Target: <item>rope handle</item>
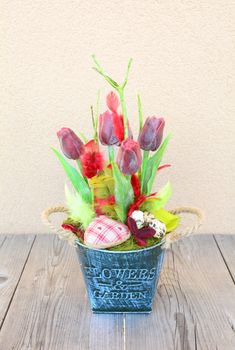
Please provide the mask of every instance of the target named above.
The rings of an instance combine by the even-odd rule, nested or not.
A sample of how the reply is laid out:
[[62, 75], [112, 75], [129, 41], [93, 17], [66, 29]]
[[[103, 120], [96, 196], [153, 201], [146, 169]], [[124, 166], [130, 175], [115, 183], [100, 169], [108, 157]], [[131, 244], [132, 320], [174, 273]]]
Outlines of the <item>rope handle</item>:
[[168, 249], [171, 244], [179, 240], [184, 237], [188, 236], [194, 233], [198, 230], [202, 223], [204, 218], [204, 216], [201, 210], [197, 208], [187, 207], [179, 207], [168, 211], [171, 213], [175, 215], [179, 215], [181, 219], [182, 214], [189, 214], [194, 215], [196, 220], [195, 221], [191, 226], [183, 227], [182, 222], [177, 229], [173, 231], [166, 235], [166, 238], [164, 246], [165, 249]]
[[44, 210], [41, 217], [44, 224], [49, 227], [51, 231], [57, 234], [61, 240], [67, 240], [70, 245], [75, 246], [75, 241], [77, 240], [77, 236], [71, 231], [63, 229], [62, 227], [60, 228], [56, 227], [51, 221], [51, 215], [57, 213], [67, 213], [68, 215], [68, 209], [63, 206], [57, 206], [55, 207], [51, 207]]
[[[177, 241], [183, 237], [187, 236], [197, 231], [202, 223], [203, 219], [203, 215], [200, 209], [196, 208], [186, 207], [180, 207], [169, 211], [170, 213], [178, 215], [187, 214], [193, 214], [196, 218], [196, 220], [192, 226], [185, 227], [182, 231], [182, 224], [177, 229], [166, 235], [166, 239], [165, 241], [164, 248], [169, 248], [170, 244]], [[77, 240], [77, 236], [71, 231], [56, 227], [51, 221], [51, 215], [57, 213], [68, 213], [68, 209], [63, 206], [57, 206], [55, 207], [51, 207], [43, 211], [42, 216], [42, 220], [44, 224], [50, 228], [52, 232], [58, 233], [59, 238], [63, 240], [67, 240], [70, 245], [75, 246], [75, 241]]]

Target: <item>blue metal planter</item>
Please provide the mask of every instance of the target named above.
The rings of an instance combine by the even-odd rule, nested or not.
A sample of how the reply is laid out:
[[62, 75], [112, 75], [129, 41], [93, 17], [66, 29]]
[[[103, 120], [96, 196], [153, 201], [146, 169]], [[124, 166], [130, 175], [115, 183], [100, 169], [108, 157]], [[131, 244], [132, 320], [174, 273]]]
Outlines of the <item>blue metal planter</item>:
[[77, 241], [76, 248], [87, 289], [92, 310], [96, 313], [120, 313], [124, 312], [139, 313], [149, 313], [152, 309], [152, 305], [163, 262], [165, 251], [162, 247], [162, 242], [156, 245], [145, 249], [133, 251], [122, 251], [124, 252], [93, 249], [89, 248]]

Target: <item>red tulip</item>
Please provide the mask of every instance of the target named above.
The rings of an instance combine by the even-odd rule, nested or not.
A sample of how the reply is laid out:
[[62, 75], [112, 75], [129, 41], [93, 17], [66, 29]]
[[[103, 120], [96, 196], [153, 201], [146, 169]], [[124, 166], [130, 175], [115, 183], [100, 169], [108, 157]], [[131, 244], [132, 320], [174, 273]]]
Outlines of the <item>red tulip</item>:
[[163, 118], [158, 118], [154, 116], [153, 117], [149, 117], [147, 118], [141, 131], [140, 132], [138, 140], [140, 145], [140, 148], [147, 151], [155, 151], [160, 145], [162, 140], [164, 127], [165, 126], [165, 122]]
[[90, 140], [85, 146], [85, 151], [82, 155], [81, 158], [81, 162], [83, 171], [83, 175], [87, 177], [87, 178], [91, 178], [97, 175], [97, 173], [101, 171], [103, 169], [104, 165], [104, 160], [103, 155], [99, 152], [99, 148], [97, 144], [94, 140]]
[[124, 174], [128, 175], [132, 175], [137, 172], [141, 165], [142, 160], [140, 148], [138, 143], [130, 138], [129, 138], [122, 142], [122, 143], [118, 153], [117, 159], [117, 163], [120, 169]]
[[108, 111], [107, 111], [100, 115], [99, 120], [99, 136], [100, 142], [104, 145], [120, 145], [120, 144], [124, 137], [124, 133], [123, 122], [122, 118], [115, 112], [116, 113]]
[[80, 138], [69, 128], [62, 128], [61, 130], [57, 132], [57, 136], [58, 136], [60, 142], [61, 148], [67, 158], [76, 160], [80, 158], [84, 151], [84, 145]]
[[[124, 139], [124, 125], [123, 116], [118, 113], [118, 108], [120, 103], [118, 97], [115, 93], [111, 91], [106, 98], [106, 102], [109, 110], [100, 115], [99, 120], [99, 136], [100, 142], [104, 145], [115, 145], [119, 146]], [[132, 138], [132, 133], [128, 123], [129, 133], [129, 137]]]

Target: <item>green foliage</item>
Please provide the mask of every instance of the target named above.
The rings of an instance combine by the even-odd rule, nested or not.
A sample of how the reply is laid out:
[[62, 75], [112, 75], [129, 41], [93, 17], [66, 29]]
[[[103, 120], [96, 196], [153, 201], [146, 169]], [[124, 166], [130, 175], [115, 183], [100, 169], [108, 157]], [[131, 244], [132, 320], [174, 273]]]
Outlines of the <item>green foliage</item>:
[[95, 217], [95, 212], [92, 208], [90, 204], [83, 200], [82, 196], [78, 193], [74, 193], [70, 192], [67, 186], [65, 186], [65, 193], [67, 205], [69, 212], [69, 216], [72, 221], [81, 223], [84, 231], [87, 227]]
[[92, 197], [90, 189], [88, 184], [83, 177], [63, 156], [59, 153], [56, 149], [52, 148], [53, 152], [55, 153], [71, 182], [76, 190], [85, 202], [90, 203], [91, 203], [92, 199]]
[[149, 195], [151, 192], [154, 180], [156, 176], [157, 170], [161, 162], [163, 156], [165, 152], [169, 141], [171, 137], [171, 134], [168, 134], [166, 138], [164, 140], [161, 145], [153, 156], [149, 158], [144, 172], [144, 176], [142, 172], [143, 179], [142, 177], [142, 180], [143, 186], [142, 186], [144, 194]]
[[170, 182], [166, 182], [168, 183], [157, 193], [156, 197], [151, 197], [147, 198], [142, 204], [141, 203], [140, 210], [145, 211], [147, 211], [151, 213], [155, 216], [158, 211], [166, 205], [172, 194], [172, 188]]
[[154, 238], [156, 237], [149, 238], [145, 241], [147, 241], [147, 246], [140, 246], [139, 247], [132, 234], [131, 237], [127, 240], [119, 245], [113, 247], [108, 249], [108, 250], [115, 251], [124, 251], [139, 250], [146, 249], [144, 248], [150, 247], [160, 242], [161, 240], [161, 238]]
[[99, 63], [96, 58], [95, 55], [92, 55], [92, 58], [94, 62], [95, 66], [96, 67], [93, 67], [94, 70], [104, 77], [107, 82], [115, 89], [118, 90], [119, 88], [119, 84], [115, 81], [109, 76], [106, 74], [104, 70]]
[[114, 176], [115, 185], [114, 194], [115, 192], [116, 209], [117, 215], [120, 221], [124, 223], [126, 222], [128, 208], [133, 201], [134, 199], [133, 189], [130, 182], [130, 178], [122, 174], [119, 169], [116, 163], [112, 161], [113, 178]]
[[69, 224], [74, 226], [82, 230], [83, 230], [83, 228], [81, 222], [76, 218], [74, 219], [70, 217], [67, 217], [63, 222], [63, 224]]

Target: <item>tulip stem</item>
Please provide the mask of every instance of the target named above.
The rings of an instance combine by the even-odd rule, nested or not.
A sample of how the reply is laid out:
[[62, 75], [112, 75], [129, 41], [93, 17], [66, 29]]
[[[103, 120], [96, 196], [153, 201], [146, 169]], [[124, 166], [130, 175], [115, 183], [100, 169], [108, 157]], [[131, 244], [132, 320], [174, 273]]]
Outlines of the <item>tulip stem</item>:
[[128, 127], [128, 123], [126, 107], [124, 96], [124, 90], [125, 89], [122, 88], [118, 89], [120, 100], [122, 110], [124, 125], [124, 139], [128, 138], [129, 134]]
[[111, 165], [114, 161], [114, 147], [112, 146], [108, 146], [109, 157], [109, 161]]
[[149, 151], [145, 151], [144, 149], [143, 158], [143, 159], [141, 171], [141, 193], [143, 194], [144, 187], [145, 177], [146, 170], [149, 156]]
[[140, 95], [138, 93], [138, 106], [139, 122], [139, 130], [141, 130], [143, 125], [143, 118], [142, 109]]
[[98, 137], [97, 133], [96, 122], [95, 120], [93, 107], [92, 105], [90, 106], [92, 118], [92, 123], [94, 131], [94, 137], [93, 137], [96, 142], [98, 143]]
[[99, 142], [98, 137], [98, 128], [99, 112], [100, 96], [100, 90], [98, 90], [97, 97], [96, 105], [95, 114], [95, 135], [97, 143]]

